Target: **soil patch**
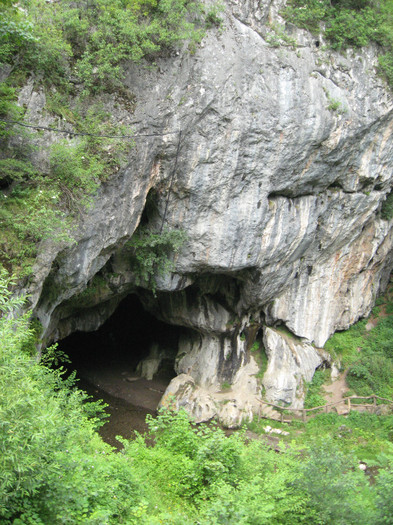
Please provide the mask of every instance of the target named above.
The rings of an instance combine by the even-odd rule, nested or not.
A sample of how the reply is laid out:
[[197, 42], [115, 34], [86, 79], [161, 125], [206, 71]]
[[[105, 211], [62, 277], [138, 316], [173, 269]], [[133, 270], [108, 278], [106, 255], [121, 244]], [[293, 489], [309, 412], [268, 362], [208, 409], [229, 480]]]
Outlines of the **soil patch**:
[[338, 404], [329, 408], [329, 411], [337, 410], [338, 413], [345, 405], [345, 394], [349, 389], [346, 382], [346, 378], [348, 370], [345, 370], [338, 378], [328, 385], [322, 385], [325, 392], [324, 396], [327, 403], [338, 403]]
[[109, 419], [99, 431], [102, 439], [119, 450], [123, 447], [115, 436], [119, 435], [127, 439], [132, 438], [135, 431], [144, 434], [148, 429], [145, 421], [147, 414], [156, 415], [157, 406], [170, 380], [167, 376], [159, 376], [150, 381], [129, 373], [124, 365], [99, 366], [79, 370], [79, 376], [78, 387], [86, 391], [95, 401], [101, 399], [108, 405], [105, 410], [109, 415]]
[[78, 383], [78, 387], [88, 393], [91, 397], [93, 401], [103, 400], [108, 405], [105, 410], [109, 417], [104, 425], [98, 431], [103, 440], [120, 451], [124, 446], [115, 438], [118, 436], [128, 439], [133, 437], [135, 431], [142, 434], [148, 431], [148, 429], [145, 421], [147, 414], [155, 415], [156, 411], [137, 406], [121, 398], [111, 395], [85, 379], [81, 379]]

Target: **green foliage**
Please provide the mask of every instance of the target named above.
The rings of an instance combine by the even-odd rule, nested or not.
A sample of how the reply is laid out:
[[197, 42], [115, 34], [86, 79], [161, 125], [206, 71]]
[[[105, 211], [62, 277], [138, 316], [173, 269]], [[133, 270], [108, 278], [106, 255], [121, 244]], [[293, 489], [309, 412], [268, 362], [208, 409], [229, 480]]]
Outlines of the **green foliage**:
[[304, 408], [311, 408], [326, 405], [326, 400], [322, 394], [322, 385], [327, 381], [330, 370], [316, 370], [313, 377], [311, 382], [307, 386], [307, 392], [304, 404]]
[[225, 8], [224, 4], [219, 3], [217, 4], [212, 4], [209, 8], [204, 10], [205, 20], [205, 26], [208, 28], [217, 27], [221, 27], [223, 21], [221, 15]]
[[19, 278], [29, 274], [36, 255], [36, 249], [38, 242], [49, 237], [55, 242], [61, 243], [65, 242], [70, 243], [72, 239], [68, 231], [69, 227], [64, 213], [55, 207], [58, 202], [58, 195], [55, 191], [50, 189], [45, 184], [34, 187], [25, 187], [17, 186], [8, 194], [0, 194], [0, 228], [2, 235], [0, 246], [0, 260], [8, 267], [18, 272]]
[[88, 284], [86, 288], [80, 293], [74, 296], [68, 301], [68, 305], [72, 306], [76, 306], [80, 308], [86, 307], [90, 307], [98, 302], [100, 295], [107, 293], [109, 290], [107, 282], [104, 278], [96, 274], [93, 278]]
[[325, 349], [329, 351], [335, 358], [340, 360], [342, 367], [348, 368], [347, 382], [350, 388], [357, 394], [366, 396], [374, 393], [382, 397], [393, 399], [393, 302], [389, 293], [378, 299], [380, 306], [373, 309], [373, 315], [377, 317], [377, 321], [370, 331], [365, 330], [366, 320], [357, 323], [345, 331], [334, 334], [325, 345]]
[[333, 358], [339, 360], [342, 368], [346, 368], [350, 364], [359, 356], [359, 351], [364, 342], [366, 332], [365, 327], [367, 321], [363, 320], [351, 326], [348, 330], [340, 332], [336, 332], [325, 344], [324, 348], [331, 354]]
[[[87, 395], [72, 385], [72, 377], [64, 381], [62, 369], [52, 370], [32, 359], [22, 348], [35, 340], [26, 316], [3, 315], [0, 321], [0, 337], [2, 342], [0, 356], [0, 518], [3, 523], [108, 523], [125, 521], [132, 524], [132, 511], [141, 500], [131, 466], [101, 441], [95, 431], [100, 421], [96, 418], [102, 410], [99, 404], [86, 403]], [[11, 299], [10, 282], [2, 269], [0, 275], [0, 311], [4, 314], [10, 314], [22, 306], [23, 299]]]
[[180, 230], [163, 231], [162, 233], [153, 233], [146, 229], [140, 228], [126, 245], [126, 250], [130, 252], [131, 267], [136, 276], [137, 284], [149, 286], [155, 294], [156, 290], [155, 276], [163, 276], [175, 269], [174, 261], [170, 257], [179, 250], [186, 240], [186, 235], [184, 231]]
[[103, 172], [103, 167], [99, 160], [96, 156], [87, 154], [84, 142], [71, 144], [69, 141], [64, 140], [53, 145], [51, 149], [50, 161], [51, 175], [59, 189], [61, 193], [62, 198], [66, 199], [68, 208], [72, 208], [75, 202], [79, 204], [84, 198], [88, 198], [98, 187], [100, 178]]
[[285, 31], [284, 27], [277, 24], [270, 24], [269, 27], [269, 31], [266, 35], [266, 40], [268, 44], [272, 47], [279, 47], [283, 45], [289, 46], [295, 49], [296, 45], [296, 40], [289, 36]]
[[[153, 503], [159, 518], [162, 508], [177, 508], [180, 497], [183, 505], [194, 505], [189, 507], [189, 519], [183, 522], [214, 524], [278, 523], [287, 524], [297, 522], [296, 517], [301, 516], [304, 503], [308, 498], [304, 493], [294, 491], [292, 484], [296, 478], [297, 466], [295, 457], [290, 454], [280, 457], [259, 441], [246, 445], [240, 433], [226, 437], [222, 430], [201, 425], [194, 428], [185, 412], [174, 413], [170, 411], [161, 411], [156, 419], [149, 419], [150, 433], [148, 437], [155, 440], [154, 448], [147, 446], [146, 440], [141, 437], [132, 442], [125, 443], [124, 454], [131, 459], [143, 486], [155, 486]], [[196, 520], [190, 518], [191, 512], [197, 513]]]
[[393, 80], [393, 10], [391, 0], [382, 0], [378, 2], [373, 2], [369, 0], [290, 0], [283, 12], [284, 18], [316, 34], [323, 33], [328, 40], [332, 48], [339, 50], [349, 47], [359, 48], [374, 42], [380, 45], [383, 51], [379, 57], [379, 71], [391, 87]]
[[[386, 79], [387, 82], [390, 86], [393, 85], [393, 55], [389, 53], [389, 54], [380, 55], [378, 58], [379, 66], [378, 65], [378, 70], [382, 76]], [[390, 209], [389, 211], [389, 219], [391, 214]]]
[[[16, 90], [5, 83], [1, 81], [0, 86], [0, 118], [5, 119], [16, 121], [21, 119], [23, 112], [22, 108], [21, 108], [16, 104], [17, 98]], [[10, 136], [14, 135], [13, 129], [8, 126], [5, 122], [0, 122], [0, 140], [3, 148], [4, 146], [4, 140]]]
[[[392, 192], [387, 195], [387, 196], [385, 200], [383, 201], [381, 209], [381, 215], [382, 219], [387, 220], [391, 220], [393, 217], [393, 192]], [[392, 68], [393, 66], [393, 61], [392, 63]], [[393, 81], [393, 77], [392, 75], [392, 79]], [[392, 72], [393, 74], [393, 69]]]
[[[50, 149], [48, 174], [42, 175], [29, 161], [31, 136], [19, 136], [25, 144], [24, 148], [15, 148], [8, 139], [16, 133], [12, 127], [0, 128], [0, 140], [3, 147], [3, 158], [0, 158], [0, 182], [4, 190], [0, 195], [0, 228], [2, 235], [0, 246], [0, 260], [11, 270], [22, 276], [29, 274], [36, 255], [37, 243], [50, 237], [54, 243], [73, 243], [71, 228], [73, 216], [80, 212], [90, 204], [92, 196], [102, 181], [106, 180], [113, 172], [117, 172], [124, 163], [126, 155], [132, 146], [132, 141], [119, 141], [88, 136], [76, 139], [66, 139], [52, 145]], [[70, 121], [78, 132], [105, 135], [130, 134], [124, 126], [114, 124], [110, 116], [97, 104], [82, 105], [71, 110], [69, 97], [56, 92], [49, 98], [48, 110]], [[15, 91], [4, 84], [0, 84], [0, 114], [14, 120], [20, 118], [21, 110], [15, 103]]]
[[336, 112], [340, 114], [344, 113], [346, 111], [342, 106], [341, 102], [338, 100], [333, 98], [329, 92], [325, 87], [324, 90], [327, 100], [328, 104], [327, 109], [333, 112]]
[[378, 352], [364, 355], [350, 367], [347, 377], [347, 382], [349, 387], [354, 390], [357, 394], [366, 396], [375, 393], [381, 396], [389, 399], [393, 398], [393, 360], [382, 353]]
[[14, 53], [21, 49], [25, 48], [29, 44], [36, 44], [36, 39], [34, 36], [32, 23], [27, 20], [25, 20], [19, 10], [15, 9], [11, 2], [3, 2], [0, 3], [0, 12], [1, 16], [0, 23], [0, 64], [11, 59]]
[[392, 515], [393, 517], [393, 500], [391, 496], [393, 489], [393, 460], [391, 456], [384, 456], [380, 455], [380, 463], [384, 468], [379, 474], [377, 478], [375, 487], [376, 493], [377, 515], [375, 523], [377, 525], [391, 525], [393, 522]]
[[[77, 3], [67, 0], [60, 3], [48, 3], [43, 0], [33, 0], [24, 3], [24, 11], [2, 7], [3, 22], [0, 26], [0, 60], [9, 62], [18, 60], [19, 66], [42, 74], [46, 83], [51, 82], [66, 88], [69, 84], [70, 79], [77, 77], [84, 86], [84, 91], [90, 93], [113, 89], [119, 86], [124, 75], [122, 63], [127, 60], [138, 61], [144, 58], [153, 58], [160, 54], [167, 53], [181, 41], [188, 40], [195, 43], [199, 42], [203, 35], [203, 9], [199, 2], [192, 0], [129, 0], [95, 0], [91, 2], [84, 0]], [[218, 10], [213, 7], [206, 15], [207, 26], [219, 23]]]
[[331, 523], [345, 525], [361, 523], [372, 523], [374, 518], [371, 495], [364, 474], [360, 472], [353, 458], [339, 450], [337, 446], [328, 441], [318, 441], [310, 447], [306, 461], [302, 464], [301, 473], [297, 482], [309, 495], [312, 506], [310, 513], [314, 513], [313, 523]]
[[256, 377], [262, 379], [267, 369], [268, 365], [268, 360], [265, 349], [261, 341], [255, 341], [252, 346], [250, 350], [253, 354], [253, 356], [257, 363], [259, 368], [259, 371]]

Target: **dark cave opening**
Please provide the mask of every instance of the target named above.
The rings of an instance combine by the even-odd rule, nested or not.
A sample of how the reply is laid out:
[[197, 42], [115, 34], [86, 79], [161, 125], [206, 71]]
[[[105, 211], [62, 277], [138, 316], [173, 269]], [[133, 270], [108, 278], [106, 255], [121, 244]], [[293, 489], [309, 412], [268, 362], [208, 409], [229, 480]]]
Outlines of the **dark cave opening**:
[[139, 362], [149, 357], [153, 345], [158, 345], [160, 354], [164, 354], [158, 375], [174, 377], [173, 362], [177, 350], [180, 328], [172, 326], [160, 321], [144, 309], [139, 299], [134, 293], [123, 299], [111, 317], [96, 331], [88, 332], [76, 332], [59, 342], [59, 349], [68, 355], [74, 368], [84, 373], [92, 368], [122, 366], [130, 373], [135, 373]]
[[139, 299], [134, 293], [123, 299], [111, 317], [96, 331], [88, 332], [76, 332], [58, 342], [58, 348], [70, 358], [71, 363], [66, 366], [70, 370], [76, 370], [79, 388], [85, 390], [95, 399], [102, 399], [109, 405], [107, 411], [110, 415], [109, 425], [104, 425], [100, 433], [104, 439], [114, 446], [118, 446], [114, 436], [121, 435], [128, 438], [133, 429], [142, 432], [146, 430], [145, 419], [147, 413], [154, 413], [161, 398], [171, 379], [175, 376], [174, 363], [178, 347], [178, 343], [182, 328], [161, 322], [144, 309]]

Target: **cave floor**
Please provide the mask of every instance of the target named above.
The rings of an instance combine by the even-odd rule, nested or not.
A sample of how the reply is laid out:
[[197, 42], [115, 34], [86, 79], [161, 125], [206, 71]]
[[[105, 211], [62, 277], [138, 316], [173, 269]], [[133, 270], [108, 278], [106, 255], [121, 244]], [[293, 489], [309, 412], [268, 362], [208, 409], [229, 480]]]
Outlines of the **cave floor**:
[[107, 422], [99, 431], [104, 441], [117, 448], [122, 448], [121, 443], [115, 439], [117, 435], [127, 438], [133, 437], [135, 431], [142, 433], [147, 431], [145, 420], [147, 414], [155, 415], [158, 404], [171, 378], [165, 376], [147, 380], [139, 377], [127, 371], [124, 366], [118, 366], [100, 367], [78, 370], [78, 387], [86, 391], [95, 400], [102, 399], [108, 406], [105, 410], [110, 416]]
[[140, 377], [131, 372], [128, 372], [126, 367], [121, 363], [117, 365], [90, 367], [87, 369], [79, 369], [79, 375], [99, 389], [114, 397], [119, 398], [134, 405], [148, 410], [155, 411], [164, 392], [169, 383], [171, 378], [164, 376], [160, 376], [150, 381]]

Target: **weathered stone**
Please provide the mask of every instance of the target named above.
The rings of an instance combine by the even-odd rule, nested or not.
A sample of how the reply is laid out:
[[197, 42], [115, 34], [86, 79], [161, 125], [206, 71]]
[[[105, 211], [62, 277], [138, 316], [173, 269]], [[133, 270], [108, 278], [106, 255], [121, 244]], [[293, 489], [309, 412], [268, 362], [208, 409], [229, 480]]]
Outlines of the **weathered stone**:
[[[375, 49], [348, 50], [341, 54], [316, 45], [314, 35], [289, 27], [296, 46], [270, 47], [268, 22], [282, 22], [278, 13], [284, 0], [228, 2], [222, 30], [210, 31], [193, 55], [181, 50], [175, 57], [158, 59], [156, 70], [129, 64], [125, 83], [137, 100], [134, 113], [116, 107], [112, 97], [103, 98], [106, 106], [114, 115], [135, 129], [137, 143], [126, 166], [101, 187], [94, 199], [94, 205], [81, 216], [74, 246], [43, 243], [29, 290], [35, 313], [42, 322], [47, 340], [59, 338], [76, 329], [93, 330], [109, 316], [123, 295], [136, 291], [147, 309], [166, 322], [194, 330], [181, 341], [176, 367], [184, 383], [170, 383], [196, 419], [220, 412], [210, 394], [225, 380], [235, 387], [237, 373], [247, 367], [250, 338], [242, 341], [241, 336], [264, 325], [283, 323], [296, 335], [321, 346], [336, 329], [343, 329], [369, 312], [378, 292], [384, 288], [393, 265], [392, 221], [381, 220], [380, 208], [392, 186], [393, 160], [393, 121], [392, 98], [383, 81], [374, 74], [377, 61]], [[175, 272], [156, 278], [157, 298], [148, 289], [148, 283], [138, 283], [122, 247], [139, 225], [149, 192], [155, 199], [155, 211], [143, 217], [152, 230], [182, 228], [188, 239], [173, 259]], [[304, 342], [291, 345], [274, 330], [265, 329], [269, 366], [264, 382], [269, 397], [300, 406], [302, 397], [295, 397], [300, 380], [309, 381], [322, 358]], [[105, 274], [108, 286], [100, 304], [70, 307], [69, 300], [82, 292], [97, 272]], [[37, 123], [53, 124], [42, 111], [46, 96], [30, 83], [21, 91], [20, 100]], [[254, 411], [238, 397], [245, 388], [251, 398], [257, 392], [252, 373], [245, 373], [247, 387], [236, 388], [236, 400], [229, 400], [220, 417], [231, 424], [239, 420], [236, 410]], [[50, 132], [35, 138], [40, 154], [35, 160], [45, 165], [45, 144], [58, 139]], [[339, 112], [328, 108], [331, 98], [339, 102]], [[285, 375], [280, 367], [285, 362]]]
[[174, 378], [167, 388], [160, 402], [159, 407], [169, 407], [177, 409], [184, 408], [192, 417], [196, 423], [210, 420], [218, 413], [214, 402], [210, 395], [203, 389], [197, 386], [192, 377], [185, 374], [181, 374]]
[[150, 347], [148, 356], [144, 359], [138, 363], [136, 371], [140, 376], [148, 380], [152, 380], [154, 376], [158, 371], [165, 354], [162, 350], [160, 353], [159, 345], [156, 343]]
[[267, 400], [273, 403], [280, 404], [294, 408], [302, 408], [305, 394], [305, 383], [310, 382], [317, 367], [321, 365], [325, 360], [329, 360], [329, 356], [327, 353], [317, 349], [307, 342], [301, 341], [291, 335], [279, 331], [271, 328], [265, 328], [264, 333], [264, 343], [265, 349], [268, 359], [268, 367], [263, 377], [262, 382]]

